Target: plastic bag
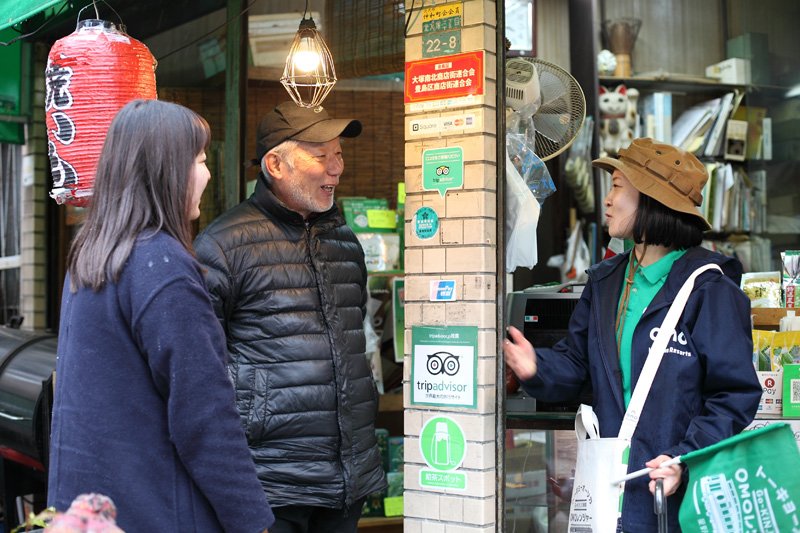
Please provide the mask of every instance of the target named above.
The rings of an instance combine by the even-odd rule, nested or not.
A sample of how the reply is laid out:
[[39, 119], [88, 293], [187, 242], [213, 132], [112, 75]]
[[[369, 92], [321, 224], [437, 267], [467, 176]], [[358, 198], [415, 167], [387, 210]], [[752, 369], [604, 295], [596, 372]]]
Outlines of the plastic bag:
[[537, 200], [541, 203], [556, 190], [553, 180], [545, 164], [532, 150], [524, 134], [512, 133], [506, 133], [506, 145], [507, 153], [511, 162]]
[[368, 314], [363, 321], [363, 325], [366, 341], [365, 355], [370, 366], [374, 381], [380, 394], [384, 393], [382, 374], [382, 368], [380, 344], [380, 340], [372, 324], [372, 317]]
[[539, 102], [522, 107], [519, 111], [512, 112], [507, 119], [506, 144], [506, 154], [517, 171], [540, 204], [557, 189], [544, 162], [534, 153], [535, 141], [535, 128], [533, 124], [532, 116], [538, 108]]
[[540, 210], [539, 204], [531, 191], [527, 186], [507, 155], [506, 160], [506, 180], [505, 195], [506, 213], [505, 222], [506, 254], [506, 272], [510, 273], [520, 266], [532, 268], [538, 263], [537, 241], [536, 232]]

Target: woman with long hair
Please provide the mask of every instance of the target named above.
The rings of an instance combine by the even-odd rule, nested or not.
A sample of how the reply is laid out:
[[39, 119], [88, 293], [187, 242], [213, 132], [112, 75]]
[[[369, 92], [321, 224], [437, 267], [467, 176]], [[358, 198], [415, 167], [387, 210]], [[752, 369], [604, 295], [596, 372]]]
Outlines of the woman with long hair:
[[98, 164], [92, 199], [85, 222], [71, 245], [62, 299], [49, 468], [48, 504], [63, 512], [81, 493], [102, 493], [116, 503], [119, 526], [127, 532], [182, 531], [212, 531], [263, 532], [273, 523], [273, 516], [255, 471], [234, 402], [234, 391], [225, 367], [225, 339], [206, 290], [203, 273], [192, 252], [191, 221], [199, 217], [200, 198], [211, 176], [205, 162], [211, 134], [206, 120], [183, 106], [155, 100], [136, 100], [123, 107], [112, 121]]

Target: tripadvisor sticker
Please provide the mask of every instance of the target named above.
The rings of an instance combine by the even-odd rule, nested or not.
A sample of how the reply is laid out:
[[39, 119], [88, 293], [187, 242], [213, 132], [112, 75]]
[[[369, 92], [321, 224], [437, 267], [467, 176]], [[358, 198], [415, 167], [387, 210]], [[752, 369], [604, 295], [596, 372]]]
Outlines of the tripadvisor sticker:
[[423, 190], [437, 190], [443, 198], [449, 189], [461, 188], [463, 184], [463, 149], [457, 146], [452, 147], [429, 149], [423, 151], [422, 161], [423, 171]]
[[417, 237], [423, 240], [432, 238], [438, 230], [439, 224], [439, 219], [437, 214], [432, 208], [423, 206], [418, 209], [414, 216], [414, 230]]

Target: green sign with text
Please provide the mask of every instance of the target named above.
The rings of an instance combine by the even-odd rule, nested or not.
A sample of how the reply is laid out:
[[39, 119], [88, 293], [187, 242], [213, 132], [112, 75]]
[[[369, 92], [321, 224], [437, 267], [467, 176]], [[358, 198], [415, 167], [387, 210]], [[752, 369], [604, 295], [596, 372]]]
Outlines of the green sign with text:
[[423, 190], [438, 190], [441, 196], [445, 196], [447, 190], [463, 187], [463, 149], [459, 146], [429, 149], [423, 151], [422, 159], [423, 167]]
[[449, 417], [439, 416], [428, 420], [423, 427], [420, 436], [420, 451], [429, 469], [422, 468], [420, 472], [420, 486], [426, 487], [462, 490], [466, 489], [466, 473], [456, 471], [463, 462], [466, 450], [466, 441], [463, 430], [456, 421]]
[[449, 55], [461, 52], [461, 29], [452, 31], [438, 32], [423, 35], [422, 57], [427, 58]]

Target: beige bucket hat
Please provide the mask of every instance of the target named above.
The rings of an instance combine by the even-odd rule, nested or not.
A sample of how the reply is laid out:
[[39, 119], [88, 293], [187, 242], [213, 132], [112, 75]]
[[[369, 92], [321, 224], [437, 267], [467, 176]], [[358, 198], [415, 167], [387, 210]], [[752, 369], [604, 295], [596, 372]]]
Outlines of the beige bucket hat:
[[592, 165], [610, 172], [619, 169], [637, 190], [676, 211], [693, 215], [702, 220], [707, 230], [712, 228], [699, 209], [703, 200], [702, 191], [708, 179], [708, 174], [704, 165], [691, 153], [671, 145], [656, 142], [649, 138], [639, 138], [633, 140], [629, 147], [620, 149], [618, 158], [604, 157], [594, 160]]

